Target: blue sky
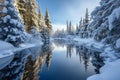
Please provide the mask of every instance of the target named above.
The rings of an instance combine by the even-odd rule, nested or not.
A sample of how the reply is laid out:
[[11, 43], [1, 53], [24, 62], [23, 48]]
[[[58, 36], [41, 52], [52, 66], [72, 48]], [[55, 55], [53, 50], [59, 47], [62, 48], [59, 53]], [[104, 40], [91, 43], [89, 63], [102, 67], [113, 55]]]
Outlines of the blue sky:
[[40, 5], [42, 13], [45, 14], [46, 7], [47, 8], [48, 8], [51, 20], [53, 27], [54, 30], [58, 29], [62, 29], [64, 28], [65, 30], [66, 26], [65, 28], [66, 24], [66, 20], [70, 20], [69, 21], [71, 20], [73, 24], [74, 25], [79, 22], [80, 18], [83, 17], [84, 17], [85, 13], [85, 9], [87, 8], [89, 9], [89, 13], [91, 13], [94, 9], [95, 7], [99, 5], [100, 0], [40, 0]]

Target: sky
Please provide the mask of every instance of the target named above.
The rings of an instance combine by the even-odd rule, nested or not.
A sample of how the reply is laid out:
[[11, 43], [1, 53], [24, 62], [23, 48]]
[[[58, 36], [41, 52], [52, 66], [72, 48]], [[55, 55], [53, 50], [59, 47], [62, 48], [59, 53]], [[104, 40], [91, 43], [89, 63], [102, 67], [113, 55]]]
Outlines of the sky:
[[39, 0], [40, 4], [41, 11], [43, 14], [44, 16], [45, 14], [46, 9], [47, 7], [50, 15], [52, 25], [54, 30], [60, 29], [63, 30], [61, 29], [66, 29], [66, 22], [67, 20], [72, 22], [73, 26], [75, 26], [80, 20], [82, 16], [84, 19], [85, 13], [85, 11], [87, 7], [89, 11], [89, 15], [95, 8], [95, 7], [99, 5], [100, 0]]

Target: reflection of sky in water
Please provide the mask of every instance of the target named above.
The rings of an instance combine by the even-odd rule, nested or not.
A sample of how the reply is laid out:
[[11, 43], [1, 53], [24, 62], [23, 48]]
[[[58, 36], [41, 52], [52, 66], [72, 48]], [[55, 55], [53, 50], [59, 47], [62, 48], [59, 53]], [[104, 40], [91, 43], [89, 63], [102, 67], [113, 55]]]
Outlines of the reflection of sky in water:
[[87, 66], [87, 69], [85, 69], [84, 60], [81, 60], [80, 62], [80, 56], [76, 54], [76, 52], [75, 48], [73, 48], [71, 54], [69, 53], [67, 53], [67, 48], [68, 50], [67, 46], [57, 46], [54, 44], [53, 43], [54, 48], [52, 56], [51, 63], [49, 70], [50, 71], [48, 71], [46, 66], [44, 64], [43, 70], [40, 74], [41, 77], [40, 80], [51, 80], [49, 79], [54, 80], [86, 80], [87, 77], [93, 74], [95, 74], [94, 68], [91, 63], [90, 60], [88, 64], [90, 66]]
[[53, 46], [55, 51], [65, 51], [66, 50], [66, 46], [62, 46], [56, 45], [53, 43], [53, 45], [51, 46]]

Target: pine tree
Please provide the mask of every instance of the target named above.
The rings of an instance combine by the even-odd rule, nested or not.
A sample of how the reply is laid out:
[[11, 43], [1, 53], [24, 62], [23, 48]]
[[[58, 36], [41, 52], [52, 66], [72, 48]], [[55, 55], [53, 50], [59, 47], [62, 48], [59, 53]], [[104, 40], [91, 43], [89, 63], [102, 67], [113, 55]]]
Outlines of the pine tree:
[[45, 23], [47, 26], [49, 33], [49, 35], [52, 29], [52, 27], [49, 14], [48, 11], [48, 9], [46, 9], [46, 14], [45, 19]]
[[89, 21], [89, 15], [88, 8], [86, 8], [85, 20], [86, 25], [88, 25]]
[[68, 21], [66, 21], [67, 29], [67, 34], [69, 34], [69, 25]]
[[11, 43], [17, 45], [15, 44], [19, 44], [23, 42], [24, 42], [25, 37], [25, 33], [22, 22], [21, 21], [18, 16], [18, 13], [17, 13], [15, 8], [13, 4], [13, 0], [3, 0], [3, 2], [1, 2], [0, 1], [1, 5], [0, 7], [4, 7], [3, 8], [0, 13], [0, 15], [4, 14], [4, 16], [0, 16], [0, 26], [1, 24], [0, 31], [0, 39], [3, 40], [4, 40]]
[[26, 11], [27, 11], [26, 15], [27, 19], [26, 17], [27, 22], [26, 20], [27, 24], [26, 23], [27, 26], [26, 30], [29, 32], [34, 26], [38, 32], [39, 29], [38, 26], [37, 18], [38, 20], [36, 9], [37, 7], [36, 0], [27, 0], [26, 7]]
[[[87, 31], [87, 28], [89, 24], [89, 17], [88, 8], [86, 8], [85, 18], [83, 19], [84, 20], [79, 23], [83, 25], [82, 26], [84, 29], [84, 31]], [[82, 24], [82, 22], [83, 22], [83, 23]]]
[[79, 23], [79, 29], [83, 26], [82, 21], [82, 17]]
[[38, 22], [39, 30], [40, 30], [44, 29], [42, 28], [46, 26], [45, 23], [44, 18], [40, 10], [40, 5], [38, 3]]
[[100, 5], [100, 6], [95, 9], [92, 13], [93, 22], [92, 23], [91, 22], [93, 31], [92, 33], [95, 40], [104, 42], [105, 43], [110, 44], [114, 46], [115, 46], [116, 40], [120, 37], [119, 28], [120, 24], [119, 24], [120, 22], [119, 17], [120, 15], [118, 15], [119, 13], [120, 1], [118, 0], [111, 0], [113, 1], [107, 0], [101, 0]]
[[76, 35], [80, 34], [79, 33], [79, 27], [77, 23], [76, 25]]
[[25, 17], [26, 11], [26, 0], [14, 0], [14, 3], [15, 7], [19, 13], [20, 15], [19, 16], [21, 20], [25, 23], [25, 21], [26, 15]]

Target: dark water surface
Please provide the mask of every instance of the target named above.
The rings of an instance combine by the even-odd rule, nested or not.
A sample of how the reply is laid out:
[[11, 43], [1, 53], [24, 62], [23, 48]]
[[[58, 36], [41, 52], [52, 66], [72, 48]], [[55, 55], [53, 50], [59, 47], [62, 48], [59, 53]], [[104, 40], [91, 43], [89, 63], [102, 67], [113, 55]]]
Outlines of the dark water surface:
[[101, 53], [92, 51], [86, 48], [82, 45], [77, 45], [73, 43], [69, 43], [69, 44], [63, 41], [59, 40], [60, 41], [56, 40], [51, 44], [45, 44], [40, 47], [36, 47], [34, 48], [28, 49], [18, 52], [16, 52], [13, 59], [9, 64], [7, 63], [6, 62], [7, 66], [0, 70], [0, 80], [85, 80], [90, 76], [99, 73], [99, 68], [103, 65], [103, 61], [101, 57], [98, 55]]

